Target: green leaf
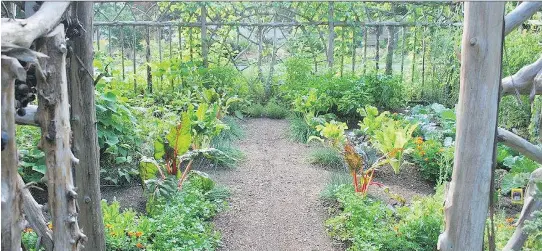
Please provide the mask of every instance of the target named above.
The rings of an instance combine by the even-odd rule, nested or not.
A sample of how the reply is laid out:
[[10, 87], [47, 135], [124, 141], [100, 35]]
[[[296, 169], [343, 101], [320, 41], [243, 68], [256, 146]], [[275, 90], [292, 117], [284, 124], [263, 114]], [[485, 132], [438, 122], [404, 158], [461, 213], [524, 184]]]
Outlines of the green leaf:
[[46, 165], [34, 165], [33, 167], [32, 165], [32, 170], [38, 172], [42, 174], [45, 174], [46, 172]]
[[181, 155], [187, 152], [192, 142], [191, 131], [191, 122], [190, 117], [188, 112], [184, 112], [182, 115], [182, 119], [181, 123], [171, 128], [169, 132], [166, 137], [168, 141], [170, 146], [176, 151], [177, 155]]
[[139, 174], [140, 176], [142, 181], [145, 181], [156, 177], [158, 170], [159, 167], [157, 163], [153, 160], [149, 158], [143, 157], [139, 165]]
[[158, 160], [162, 159], [165, 154], [165, 147], [163, 143], [159, 140], [155, 140], [153, 144], [154, 148], [154, 157], [157, 161]]

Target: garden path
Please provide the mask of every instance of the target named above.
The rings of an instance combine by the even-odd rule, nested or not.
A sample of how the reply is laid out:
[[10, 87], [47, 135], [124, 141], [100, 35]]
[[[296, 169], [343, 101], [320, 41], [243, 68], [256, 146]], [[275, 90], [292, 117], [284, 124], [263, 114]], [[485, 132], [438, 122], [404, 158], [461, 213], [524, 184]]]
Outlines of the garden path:
[[293, 250], [297, 251], [306, 250], [333, 250], [337, 249], [327, 235], [324, 228], [324, 221], [326, 217], [325, 207], [319, 199], [319, 193], [323, 190], [330, 173], [308, 163], [306, 159], [311, 148], [309, 146], [291, 141], [287, 136], [288, 124], [287, 120], [277, 120], [261, 118], [248, 120], [243, 125], [247, 136], [237, 144], [246, 155], [246, 159], [234, 170], [221, 170], [210, 173], [219, 184], [226, 185], [232, 193], [230, 200], [230, 208], [216, 217], [215, 223], [222, 236], [223, 244], [219, 250]]

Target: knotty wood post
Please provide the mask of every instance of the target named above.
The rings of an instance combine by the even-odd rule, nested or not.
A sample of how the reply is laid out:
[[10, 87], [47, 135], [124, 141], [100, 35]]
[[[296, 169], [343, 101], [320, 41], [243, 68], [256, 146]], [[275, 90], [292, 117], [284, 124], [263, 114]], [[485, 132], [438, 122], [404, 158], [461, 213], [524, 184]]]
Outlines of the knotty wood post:
[[122, 78], [123, 82], [125, 78], [125, 64], [124, 59], [125, 61], [124, 46], [124, 33], [123, 26], [120, 26], [120, 30], [121, 46], [121, 55], [122, 73]]
[[136, 31], [137, 33], [136, 27], [137, 26], [133, 25], [133, 71], [132, 69], [134, 76], [133, 75], [134, 81], [134, 94], [137, 95], [137, 84], [136, 67], [136, 57], [137, 49], [136, 51], [137, 45], [137, 40]]
[[393, 62], [393, 56], [395, 44], [394, 33], [395, 29], [392, 25], [387, 27], [388, 33], [388, 39], [387, 46], [386, 63], [385, 74], [388, 75], [392, 75], [393, 69], [392, 70]]
[[375, 41], [376, 51], [375, 59], [376, 65], [376, 73], [378, 73], [379, 69], [380, 51], [379, 45], [380, 37], [380, 26], [376, 26], [376, 43]]
[[111, 27], [108, 27], [108, 52], [110, 57], [112, 57], [112, 52], [111, 37]]
[[414, 35], [413, 38], [413, 52], [411, 66], [411, 84], [415, 83], [414, 82], [415, 71], [416, 61], [416, 56], [417, 52], [416, 52], [417, 34], [417, 28], [415, 25], [413, 28]]
[[335, 35], [334, 28], [334, 2], [329, 2], [328, 13], [328, 22], [329, 34], [328, 41], [327, 54], [328, 68], [331, 70], [333, 68], [334, 60], [334, 39]]
[[71, 55], [68, 75], [69, 81], [69, 93], [71, 116], [71, 127], [73, 132], [72, 151], [80, 162], [74, 165], [75, 183], [80, 194], [77, 198], [79, 213], [83, 216], [79, 220], [80, 226], [86, 233], [88, 241], [83, 250], [102, 251], [106, 250], [104, 226], [101, 207], [99, 149], [96, 122], [96, 113], [94, 80], [89, 74], [93, 74], [93, 49], [91, 40], [93, 16], [93, 2], [76, 2], [71, 13], [73, 18], [78, 18], [83, 27], [86, 31], [72, 41], [70, 45], [73, 51]]
[[207, 16], [207, 11], [205, 3], [202, 3], [201, 10], [200, 23], [201, 21], [201, 50], [203, 61], [203, 65], [204, 67], [208, 67], [208, 49], [207, 28], [206, 22]]
[[462, 47], [459, 102], [457, 109], [457, 128], [453, 174], [445, 204], [445, 232], [439, 236], [438, 249], [443, 251], [460, 250], [482, 250], [484, 241], [484, 227], [487, 219], [492, 175], [492, 167], [495, 157], [492, 150], [495, 146], [496, 127], [498, 111], [499, 92], [501, 80], [501, 68], [503, 37], [504, 2], [465, 2], [465, 8]]
[[1, 105], [1, 128], [2, 134], [6, 133], [7, 141], [5, 147], [1, 152], [1, 183], [2, 187], [1, 192], [1, 229], [2, 233], [1, 238], [1, 251], [19, 251], [21, 248], [21, 236], [24, 225], [24, 220], [21, 209], [21, 202], [19, 194], [22, 187], [17, 181], [18, 177], [18, 157], [15, 136], [15, 80], [18, 79], [22, 81], [26, 81], [26, 72], [17, 59], [1, 55], [1, 62], [2, 67], [1, 76]]
[[[41, 127], [41, 138], [39, 146], [45, 154], [45, 160], [47, 167], [48, 204], [52, 219], [54, 232], [53, 237], [55, 251], [79, 250], [87, 238], [81, 231], [78, 224], [78, 214], [77, 201], [78, 195], [75, 190], [72, 173], [72, 164], [80, 161], [73, 155], [70, 145], [72, 137], [71, 133], [68, 90], [66, 71], [66, 54], [67, 50], [64, 27], [61, 23], [51, 34], [55, 36], [43, 38], [40, 51], [50, 57], [39, 60], [42, 70], [37, 72], [36, 76], [37, 80], [38, 105], [38, 120]], [[78, 67], [75, 69], [87, 75], [86, 71]]]
[[367, 66], [367, 47], [368, 27], [366, 26], [364, 26], [364, 32], [363, 30], [364, 35], [363, 40], [364, 38], [363, 45], [363, 72], [364, 76], [366, 74]]
[[97, 50], [100, 51], [100, 26], [97, 26], [96, 29], [96, 34], [97, 46]]
[[[258, 59], [257, 63], [258, 71], [258, 77], [260, 80], [263, 85], [264, 83], [264, 81], [262, 68], [263, 48], [263, 28], [262, 26], [258, 26], [258, 36]], [[267, 89], [268, 89], [267, 84], [265, 88], [267, 92]], [[269, 93], [266, 93], [266, 94], [267, 95]]]
[[425, 63], [426, 45], [426, 41], [425, 36], [426, 30], [426, 26], [424, 26], [422, 32], [422, 71], [421, 96], [422, 100], [424, 96], [425, 74]]
[[356, 29], [355, 25], [352, 29], [352, 49], [351, 53], [352, 61], [352, 73], [356, 72], [355, 71], [356, 57]]
[[404, 68], [405, 50], [406, 47], [405, 42], [406, 38], [405, 27], [402, 27], [402, 40], [401, 57], [401, 80], [403, 80], [404, 72]]
[[146, 28], [146, 35], [145, 39], [146, 43], [146, 58], [147, 68], [146, 66], [147, 74], [147, 88], [149, 93], [152, 93], [153, 91], [152, 75], [150, 63], [151, 59], [150, 44], [150, 31], [148, 25]]

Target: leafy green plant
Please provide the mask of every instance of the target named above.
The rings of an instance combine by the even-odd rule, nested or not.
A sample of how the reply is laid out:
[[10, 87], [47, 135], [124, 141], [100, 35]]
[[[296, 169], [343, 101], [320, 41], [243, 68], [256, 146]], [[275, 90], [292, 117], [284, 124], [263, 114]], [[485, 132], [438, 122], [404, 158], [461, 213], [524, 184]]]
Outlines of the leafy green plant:
[[398, 173], [403, 163], [404, 155], [411, 152], [412, 148], [407, 145], [412, 138], [412, 134], [418, 124], [402, 126], [400, 121], [389, 120], [383, 123], [381, 128], [376, 130], [372, 139], [371, 137], [371, 142], [375, 148], [385, 155], [385, 160], [380, 164], [389, 163], [395, 172]]
[[265, 105], [264, 110], [265, 116], [269, 118], [276, 119], [282, 119], [286, 118], [289, 114], [289, 109], [281, 105], [275, 100], [271, 100]]
[[326, 221], [326, 227], [331, 237], [349, 244], [348, 250], [434, 250], [443, 225], [442, 200], [442, 192], [434, 196], [415, 200], [411, 206], [398, 207], [396, 216], [383, 202], [366, 197], [362, 197], [355, 193], [346, 185], [340, 185], [336, 192], [336, 197], [343, 211]]
[[263, 117], [265, 114], [265, 107], [261, 104], [257, 103], [251, 105], [246, 108], [246, 112], [250, 117], [257, 118]]
[[123, 182], [130, 182], [133, 177], [137, 176], [137, 170], [132, 167], [133, 163], [137, 161], [137, 157], [138, 149], [135, 147], [142, 143], [138, 133], [137, 120], [129, 107], [125, 102], [125, 98], [122, 98], [117, 91], [106, 91], [103, 84], [97, 84], [96, 112], [98, 135], [98, 142], [100, 149], [100, 162], [104, 179], [115, 184]]
[[527, 184], [531, 173], [539, 167], [537, 163], [524, 156], [509, 156], [504, 159], [503, 164], [507, 167], [511, 169], [503, 178], [501, 185], [501, 192], [506, 195], [510, 193], [513, 188], [524, 188]]
[[[425, 141], [419, 137], [415, 141], [416, 147], [412, 155], [412, 159], [418, 166], [423, 178], [429, 181], [437, 183], [440, 181], [445, 181], [450, 179], [452, 170], [450, 168], [453, 166], [442, 163], [452, 157], [451, 161], [453, 161], [453, 150], [451, 147], [445, 147], [438, 141], [432, 139]], [[450, 150], [452, 154], [449, 154]]]
[[150, 250], [215, 250], [219, 243], [219, 234], [214, 230], [209, 220], [225, 206], [224, 200], [228, 195], [227, 191], [222, 188], [218, 189], [214, 186], [214, 182], [200, 173], [192, 173], [183, 190], [173, 192], [167, 197], [160, 196], [155, 200], [149, 201], [147, 206], [148, 214], [140, 216], [131, 209], [121, 212], [119, 203], [115, 201], [111, 203], [102, 202], [102, 208], [105, 227], [106, 243], [108, 249], [121, 251]]
[[389, 117], [389, 112], [385, 111], [379, 114], [378, 108], [366, 104], [365, 108], [358, 109], [358, 111], [363, 118], [363, 120], [358, 123], [361, 132], [366, 135], [374, 136], [375, 131], [381, 128], [383, 123], [391, 119]]

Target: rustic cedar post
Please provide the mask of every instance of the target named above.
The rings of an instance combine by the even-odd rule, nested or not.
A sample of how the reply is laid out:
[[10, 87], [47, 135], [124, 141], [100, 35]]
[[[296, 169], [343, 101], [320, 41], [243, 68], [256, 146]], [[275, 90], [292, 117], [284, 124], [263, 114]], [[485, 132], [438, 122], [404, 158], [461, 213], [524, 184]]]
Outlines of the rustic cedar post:
[[341, 27], [341, 52], [342, 50], [341, 57], [340, 70], [340, 74], [341, 78], [343, 76], [344, 68], [344, 56], [346, 48], [345, 41], [346, 41], [345, 32], [345, 26]]
[[111, 37], [111, 28], [109, 25], [108, 30], [108, 52], [110, 57], [112, 57], [112, 52]]
[[426, 45], [426, 41], [425, 36], [426, 30], [426, 26], [424, 26], [422, 33], [422, 71], [421, 96], [422, 100], [424, 96], [425, 75], [425, 63]]
[[[262, 26], [258, 26], [258, 51], [258, 59], [257, 63], [258, 71], [258, 77], [262, 84], [264, 84], [264, 81], [262, 68], [263, 48], [263, 28]], [[266, 84], [265, 90], [266, 88], [266, 96], [267, 94], [268, 87]]]
[[363, 72], [364, 76], [366, 74], [367, 64], [367, 47], [368, 27], [366, 26], [364, 27], [363, 36], [364, 36], [363, 39], [364, 39], [363, 44]]
[[100, 51], [100, 31], [99, 27], [100, 26], [96, 27], [96, 34], [97, 46], [97, 50]]
[[21, 202], [19, 194], [22, 187], [17, 181], [18, 177], [18, 157], [15, 136], [15, 92], [14, 88], [16, 78], [22, 81], [26, 81], [26, 72], [17, 59], [2, 55], [1, 60], [2, 69], [1, 74], [1, 104], [1, 132], [7, 134], [7, 143], [1, 153], [2, 168], [1, 169], [1, 182], [2, 186], [1, 195], [1, 229], [2, 233], [1, 238], [1, 251], [19, 251], [21, 248], [21, 235], [24, 224], [24, 219], [21, 210]]
[[[159, 62], [162, 62], [162, 32], [163, 28], [162, 26], [158, 26], [157, 28], [158, 32], [158, 42], [159, 58]], [[163, 80], [163, 75], [161, 75], [160, 78], [160, 88], [162, 88]]]
[[[268, 86], [271, 86], [273, 79], [274, 72], [274, 68], [276, 63], [276, 53], [277, 48], [276, 44], [277, 40], [277, 31], [278, 27], [274, 26], [276, 27], [273, 27], [273, 36], [272, 47], [273, 45], [272, 52], [272, 56], [269, 74], [267, 87]], [[275, 21], [275, 17], [274, 15], [274, 19]]]
[[204, 67], [208, 67], [208, 50], [207, 31], [207, 27], [206, 23], [207, 15], [207, 11], [205, 3], [202, 3], [201, 10], [200, 23], [201, 21], [201, 50], [203, 61], [203, 65]]
[[356, 27], [354, 26], [352, 30], [352, 49], [351, 53], [352, 61], [352, 73], [356, 72], [355, 71], [356, 57]]
[[72, 18], [77, 18], [87, 32], [82, 32], [81, 36], [74, 38], [70, 45], [72, 49], [69, 68], [69, 93], [71, 112], [71, 125], [73, 132], [72, 152], [80, 161], [74, 166], [75, 178], [75, 185], [79, 190], [78, 202], [80, 218], [79, 217], [80, 226], [85, 232], [89, 240], [85, 246], [84, 250], [103, 251], [106, 247], [105, 243], [104, 226], [101, 207], [99, 151], [96, 122], [94, 86], [93, 79], [89, 74], [93, 74], [93, 49], [91, 40], [93, 16], [93, 2], [76, 2], [71, 13]]
[[496, 129], [500, 83], [503, 36], [503, 24], [504, 2], [465, 2], [464, 27], [462, 45], [460, 90], [457, 123], [457, 129], [453, 175], [445, 203], [445, 232], [439, 236], [438, 249], [443, 251], [458, 250], [482, 250], [484, 239], [484, 228], [488, 212], [492, 174], [492, 167], [495, 157], [492, 150], [495, 146]]
[[331, 71], [332, 70], [334, 61], [334, 38], [335, 34], [334, 29], [334, 20], [333, 22], [334, 16], [334, 2], [329, 2], [328, 17], [328, 23], [329, 33], [328, 42], [327, 55], [328, 67]]
[[[52, 215], [54, 247], [54, 251], [80, 250], [82, 244], [86, 241], [86, 237], [79, 228], [77, 202], [78, 195], [75, 190], [72, 174], [72, 164], [80, 162], [74, 156], [70, 147], [71, 135], [68, 89], [66, 70], [66, 54], [67, 50], [64, 27], [61, 23], [53, 32], [54, 36], [43, 38], [39, 51], [45, 54], [50, 58], [39, 59], [43, 72], [38, 71], [36, 75], [37, 80], [38, 106], [37, 116], [41, 129], [41, 139], [39, 145], [45, 154], [45, 160], [47, 167], [46, 175], [47, 179], [49, 209]], [[84, 74], [89, 74], [78, 66], [76, 70]], [[85, 214], [82, 218], [90, 217]], [[95, 193], [98, 191], [90, 191]]]
[[392, 75], [393, 56], [395, 44], [394, 33], [395, 29], [392, 25], [387, 27], [388, 33], [388, 41], [387, 46], [386, 65], [385, 74], [388, 75]]
[[150, 64], [151, 59], [150, 44], [150, 31], [148, 25], [146, 28], [146, 39], [145, 37], [146, 43], [146, 57], [147, 69], [147, 88], [149, 93], [152, 93], [153, 91], [151, 67]]
[[379, 69], [380, 51], [379, 45], [380, 37], [380, 26], [376, 26], [376, 40], [375, 44], [376, 48], [375, 63], [376, 61], [376, 73], [378, 73]]
[[194, 62], [193, 61], [193, 30], [191, 26], [189, 29], [189, 45], [190, 57], [190, 61]]
[[136, 51], [137, 45], [137, 40], [136, 31], [137, 33], [136, 27], [137, 26], [133, 25], [133, 69], [132, 71], [134, 75], [133, 77], [134, 79], [134, 94], [138, 95], [137, 94], [137, 84], [136, 67], [136, 55], [137, 49]]
[[403, 26], [401, 30], [402, 30], [402, 40], [401, 57], [401, 80], [403, 80], [404, 72], [404, 68], [405, 50], [405, 39], [406, 41], [405, 27]]
[[414, 35], [413, 38], [413, 53], [411, 65], [411, 83], [414, 83], [415, 70], [416, 60], [416, 56], [417, 52], [416, 52], [417, 34], [417, 30], [415, 25], [413, 28]]
[[124, 33], [123, 26], [120, 26], [120, 32], [121, 54], [122, 73], [122, 78], [123, 82], [125, 78], [125, 64], [124, 59], [125, 61], [124, 46]]

